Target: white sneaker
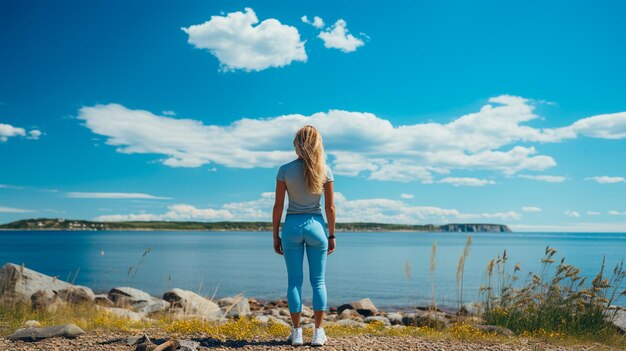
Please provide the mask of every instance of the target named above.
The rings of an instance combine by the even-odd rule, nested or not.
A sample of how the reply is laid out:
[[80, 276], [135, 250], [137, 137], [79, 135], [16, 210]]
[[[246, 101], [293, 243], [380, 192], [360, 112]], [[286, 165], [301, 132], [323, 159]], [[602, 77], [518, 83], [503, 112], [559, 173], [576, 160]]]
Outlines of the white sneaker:
[[287, 341], [292, 343], [291, 344], [291, 345], [296, 346], [304, 345], [303, 344], [302, 328], [300, 327], [298, 328], [292, 328], [292, 332]]
[[311, 346], [323, 346], [327, 340], [324, 329], [320, 327], [321, 328], [315, 328], [311, 344]]

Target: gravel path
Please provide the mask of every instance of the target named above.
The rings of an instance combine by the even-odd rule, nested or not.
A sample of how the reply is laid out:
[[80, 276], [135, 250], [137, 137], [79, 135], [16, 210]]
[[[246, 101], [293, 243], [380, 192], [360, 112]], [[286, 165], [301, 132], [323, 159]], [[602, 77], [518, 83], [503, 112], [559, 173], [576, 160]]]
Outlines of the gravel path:
[[[583, 347], [557, 347], [535, 342], [531, 343], [523, 339], [515, 338], [509, 343], [470, 342], [445, 340], [435, 340], [413, 337], [382, 337], [363, 335], [353, 337], [331, 338], [325, 347], [313, 347], [306, 345], [299, 347], [294, 347], [281, 340], [223, 341], [207, 338], [195, 338], [203, 345], [197, 350], [341, 350], [345, 351], [356, 350], [376, 351], [381, 350], [429, 350], [433, 351], [442, 350], [562, 350], [610, 350], [598, 345], [587, 345]], [[13, 342], [0, 337], [0, 350], [21, 351], [67, 351], [71, 350], [92, 351], [134, 351], [136, 347], [127, 345], [123, 342], [129, 335], [106, 332], [91, 332], [73, 340], [56, 338], [34, 343], [26, 342]], [[162, 342], [156, 338], [157, 343]]]

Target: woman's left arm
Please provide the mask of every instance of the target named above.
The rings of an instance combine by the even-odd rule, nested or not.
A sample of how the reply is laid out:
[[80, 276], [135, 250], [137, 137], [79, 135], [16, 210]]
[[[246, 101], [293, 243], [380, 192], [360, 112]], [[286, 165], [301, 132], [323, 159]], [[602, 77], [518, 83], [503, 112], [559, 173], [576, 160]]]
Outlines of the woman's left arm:
[[286, 185], [284, 181], [277, 180], [276, 184], [275, 203], [274, 203], [272, 220], [273, 226], [273, 233], [274, 249], [276, 253], [281, 255], [283, 254], [281, 242], [281, 239], [279, 235], [280, 224], [282, 216], [284, 205], [285, 195], [286, 189]]

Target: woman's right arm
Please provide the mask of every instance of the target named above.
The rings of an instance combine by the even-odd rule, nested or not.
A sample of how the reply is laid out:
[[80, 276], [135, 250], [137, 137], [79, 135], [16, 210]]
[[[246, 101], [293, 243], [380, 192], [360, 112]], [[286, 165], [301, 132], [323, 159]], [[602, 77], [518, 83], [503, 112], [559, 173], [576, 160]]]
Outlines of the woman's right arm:
[[334, 182], [332, 181], [324, 183], [325, 212], [328, 225], [329, 238], [328, 243], [328, 254], [332, 253], [335, 250], [336, 242], [334, 237], [335, 233], [335, 220], [334, 191]]
[[286, 185], [284, 181], [277, 180], [276, 184], [275, 203], [273, 209], [272, 224], [273, 222], [273, 234], [274, 248], [275, 252], [281, 255], [283, 254], [282, 250], [281, 239], [279, 235], [279, 231], [284, 205], [285, 195], [286, 189]]

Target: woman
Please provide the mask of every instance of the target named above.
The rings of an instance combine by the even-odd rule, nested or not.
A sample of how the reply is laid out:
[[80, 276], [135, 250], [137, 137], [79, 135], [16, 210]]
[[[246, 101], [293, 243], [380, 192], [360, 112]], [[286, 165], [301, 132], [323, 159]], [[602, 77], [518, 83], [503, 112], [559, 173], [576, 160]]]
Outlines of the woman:
[[[280, 166], [277, 176], [275, 202], [273, 210], [273, 235], [275, 252], [283, 256], [287, 267], [288, 279], [287, 299], [293, 325], [292, 332], [288, 340], [294, 345], [303, 345], [300, 321], [302, 304], [303, 260], [305, 249], [308, 261], [310, 281], [313, 291], [313, 304], [315, 327], [311, 346], [323, 346], [327, 339], [322, 324], [326, 308], [327, 296], [325, 282], [325, 272], [326, 256], [335, 250], [335, 214], [333, 190], [333, 176], [329, 167], [325, 164], [323, 147], [321, 135], [314, 127], [306, 125], [297, 132], [293, 142], [298, 159]], [[278, 233], [284, 205], [285, 193], [287, 191], [289, 202], [281, 237]], [[325, 200], [325, 211], [328, 224], [328, 233], [325, 229], [325, 224], [321, 212], [320, 199], [323, 192]]]

